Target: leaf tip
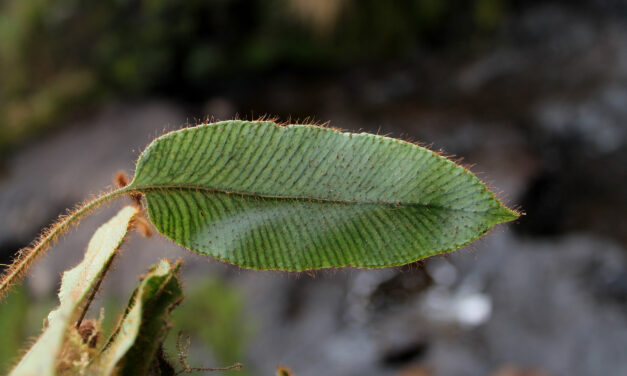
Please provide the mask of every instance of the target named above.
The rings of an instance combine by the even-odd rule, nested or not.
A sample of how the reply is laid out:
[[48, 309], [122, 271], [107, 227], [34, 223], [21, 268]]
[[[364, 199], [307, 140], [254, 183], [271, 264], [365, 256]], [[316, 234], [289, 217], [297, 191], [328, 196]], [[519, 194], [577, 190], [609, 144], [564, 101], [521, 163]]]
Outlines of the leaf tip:
[[495, 213], [499, 219], [498, 223], [504, 223], [513, 221], [518, 219], [521, 215], [525, 215], [525, 213], [520, 211], [516, 209], [511, 209], [501, 203]]

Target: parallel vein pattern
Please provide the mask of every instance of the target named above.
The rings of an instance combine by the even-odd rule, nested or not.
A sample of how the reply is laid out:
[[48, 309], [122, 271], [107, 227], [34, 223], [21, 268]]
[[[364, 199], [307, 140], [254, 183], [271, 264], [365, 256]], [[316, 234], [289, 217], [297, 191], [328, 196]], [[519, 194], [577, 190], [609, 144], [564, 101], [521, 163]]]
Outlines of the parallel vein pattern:
[[145, 193], [150, 217], [159, 231], [185, 247], [245, 267], [261, 269], [302, 270], [318, 268], [347, 266], [378, 267], [403, 264], [460, 247], [478, 237], [496, 224], [517, 218], [518, 214], [503, 206], [472, 173], [427, 149], [403, 141], [364, 133], [353, 134], [307, 125], [279, 126], [270, 122], [229, 121], [205, 125], [173, 132], [155, 140], [140, 157], [132, 187]]

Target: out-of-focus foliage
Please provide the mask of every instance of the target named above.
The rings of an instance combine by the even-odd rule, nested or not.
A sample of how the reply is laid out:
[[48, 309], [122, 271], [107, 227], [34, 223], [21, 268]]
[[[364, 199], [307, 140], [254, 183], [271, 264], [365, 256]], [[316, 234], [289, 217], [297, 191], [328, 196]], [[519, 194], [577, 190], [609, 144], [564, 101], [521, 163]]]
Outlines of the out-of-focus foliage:
[[24, 348], [24, 339], [33, 339], [41, 333], [42, 320], [57, 303], [52, 297], [35, 299], [27, 294], [27, 289], [22, 286], [17, 286], [5, 299], [0, 305], [0, 333], [2, 333], [2, 339], [0, 342], [0, 374], [5, 375], [17, 363]]
[[12, 292], [0, 306], [0, 333], [2, 333], [2, 339], [0, 342], [0, 374], [6, 374], [10, 368], [12, 362], [17, 360], [17, 355], [18, 349], [22, 347], [22, 343], [25, 336], [25, 330], [27, 322], [28, 300], [25, 289], [19, 288]]
[[0, 4], [0, 111], [0, 151], [43, 130], [67, 115], [108, 96], [135, 95], [158, 92], [181, 97], [194, 97], [239, 78], [286, 66], [308, 69], [325, 69], [359, 60], [394, 56], [411, 52], [421, 47], [469, 42], [475, 36], [494, 28], [502, 18], [506, 0], [473, 0], [461, 3], [451, 0], [407, 0], [391, 2], [374, 0], [188, 0], [183, 2], [175, 0], [109, 0], [97, 1], [75, 0], [2, 0]]
[[[189, 336], [194, 346], [202, 345], [205, 349], [211, 351], [215, 358], [213, 363], [219, 366], [228, 365], [238, 362], [243, 362], [245, 353], [245, 346], [254, 330], [254, 325], [244, 313], [244, 298], [238, 290], [217, 279], [207, 278], [186, 286], [186, 298], [176, 310], [172, 312], [171, 320], [173, 324], [170, 334], [165, 343], [166, 353], [171, 354], [176, 354], [178, 350], [176, 344], [177, 338], [176, 333], [181, 332], [185, 337]], [[202, 362], [207, 363], [205, 352], [200, 359], [194, 357], [194, 353], [190, 354], [190, 363], [194, 366], [205, 366], [213, 364], [198, 364]], [[242, 371], [227, 371], [223, 374], [245, 376], [248, 370], [245, 366]]]

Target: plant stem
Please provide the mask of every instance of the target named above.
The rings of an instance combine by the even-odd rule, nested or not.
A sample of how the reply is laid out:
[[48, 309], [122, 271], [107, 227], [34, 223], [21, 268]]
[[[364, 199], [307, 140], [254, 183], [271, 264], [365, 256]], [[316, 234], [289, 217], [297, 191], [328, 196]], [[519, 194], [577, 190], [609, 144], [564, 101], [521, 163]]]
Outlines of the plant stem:
[[13, 262], [8, 268], [6, 272], [0, 277], [0, 297], [5, 296], [10, 287], [18, 281], [26, 272], [35, 259], [48, 249], [52, 244], [74, 224], [86, 214], [97, 207], [106, 202], [121, 195], [129, 193], [132, 189], [128, 187], [124, 187], [119, 189], [108, 192], [82, 205], [67, 215], [62, 217], [52, 226], [47, 230], [42, 233], [38, 241], [32, 246], [22, 249], [15, 258]]

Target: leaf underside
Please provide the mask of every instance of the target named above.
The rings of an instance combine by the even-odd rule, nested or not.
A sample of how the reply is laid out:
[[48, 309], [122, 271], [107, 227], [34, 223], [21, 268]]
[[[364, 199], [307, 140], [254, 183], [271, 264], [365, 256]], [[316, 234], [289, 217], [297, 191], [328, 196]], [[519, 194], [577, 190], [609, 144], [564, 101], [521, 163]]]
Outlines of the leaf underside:
[[147, 375], [155, 359], [156, 354], [167, 333], [169, 327], [166, 323], [171, 311], [182, 299], [183, 293], [177, 275], [180, 265], [179, 263], [172, 265], [166, 260], [162, 260], [144, 276], [131, 298], [124, 316], [103, 351], [95, 357], [91, 363], [87, 373], [97, 375], [110, 375], [115, 369], [116, 375]]
[[106, 269], [126, 235], [132, 220], [138, 212], [138, 208], [127, 206], [108, 222], [98, 228], [91, 239], [82, 262], [72, 269], [63, 274], [61, 287], [59, 293], [60, 305], [48, 315], [48, 327], [12, 371], [10, 376], [52, 376], [57, 374], [57, 364], [62, 356], [63, 348], [68, 336], [68, 331], [73, 330], [72, 326], [86, 308], [85, 300], [99, 278]]
[[134, 180], [129, 187], [145, 194], [149, 216], [158, 231], [186, 248], [246, 268], [296, 271], [344, 266], [377, 267], [401, 265], [458, 248], [476, 239], [496, 224], [516, 219], [518, 214], [502, 205], [479, 179], [463, 167], [425, 148], [399, 140], [365, 133], [355, 134], [309, 125], [281, 126], [271, 122], [226, 121], [179, 130], [156, 139], [140, 156]]

